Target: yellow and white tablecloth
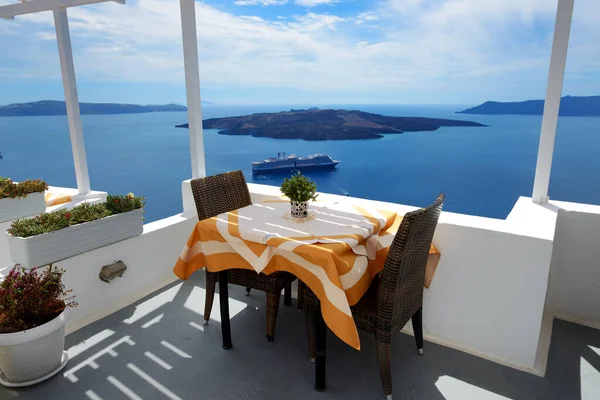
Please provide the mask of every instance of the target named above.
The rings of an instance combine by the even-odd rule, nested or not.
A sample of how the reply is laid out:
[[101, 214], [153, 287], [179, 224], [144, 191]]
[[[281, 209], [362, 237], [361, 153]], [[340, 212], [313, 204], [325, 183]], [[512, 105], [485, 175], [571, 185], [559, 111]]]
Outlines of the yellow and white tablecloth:
[[321, 301], [321, 308], [325, 322], [338, 337], [356, 349], [360, 348], [358, 333], [351, 314], [350, 306], [356, 304], [367, 290], [374, 276], [381, 271], [391, 242], [388, 230], [397, 219], [394, 212], [343, 203], [311, 203], [309, 218], [300, 220], [291, 218], [289, 200], [272, 200], [250, 206], [198, 222], [174, 268], [175, 275], [185, 280], [196, 270], [205, 267], [213, 273], [233, 268], [249, 269], [268, 274], [278, 271], [286, 271], [292, 273], [305, 283]]

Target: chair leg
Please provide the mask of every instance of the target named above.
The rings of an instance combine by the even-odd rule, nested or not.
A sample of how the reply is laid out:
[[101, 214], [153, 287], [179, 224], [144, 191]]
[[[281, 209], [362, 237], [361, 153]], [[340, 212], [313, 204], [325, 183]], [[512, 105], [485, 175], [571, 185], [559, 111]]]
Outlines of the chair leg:
[[223, 349], [228, 350], [232, 348], [231, 332], [230, 325], [229, 303], [228, 292], [228, 278], [227, 271], [220, 271], [219, 274], [219, 293], [221, 313], [221, 325], [222, 335]]
[[284, 305], [289, 307], [290, 306], [292, 305], [292, 296], [291, 289], [292, 291], [291, 284], [284, 288]]
[[327, 327], [323, 318], [320, 301], [316, 300], [316, 310], [315, 314], [316, 320], [316, 328], [315, 332], [316, 338], [315, 386], [315, 390], [322, 392], [326, 390], [326, 345]]
[[215, 292], [217, 278], [218, 274], [216, 273], [210, 272], [206, 269], [206, 294], [205, 298], [204, 321], [204, 325], [207, 325], [209, 321], [212, 309]]
[[423, 346], [423, 338], [422, 315], [422, 308], [421, 308], [413, 315], [412, 320], [413, 329], [419, 355], [424, 355]]
[[386, 396], [386, 400], [392, 400], [392, 388], [391, 365], [391, 336], [388, 332], [383, 334], [376, 334], [377, 352], [380, 375], [385, 396]]
[[316, 298], [313, 299], [314, 294], [310, 293], [306, 293], [305, 309], [305, 313], [307, 336], [308, 342], [309, 358], [312, 363], [316, 362], [316, 303]]
[[305, 285], [302, 281], [298, 279], [298, 297], [297, 306], [300, 310], [304, 308], [305, 290]]
[[246, 296], [249, 296], [251, 291], [251, 287], [246, 287]]
[[266, 315], [267, 335], [267, 339], [270, 343], [274, 341], [274, 334], [279, 305], [281, 294], [280, 292], [266, 292]]

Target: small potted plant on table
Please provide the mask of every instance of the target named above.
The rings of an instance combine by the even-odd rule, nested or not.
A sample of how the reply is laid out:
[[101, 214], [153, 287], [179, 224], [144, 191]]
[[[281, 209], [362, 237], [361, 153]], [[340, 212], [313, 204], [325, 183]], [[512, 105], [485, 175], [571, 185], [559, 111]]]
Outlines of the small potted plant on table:
[[291, 215], [295, 218], [304, 218], [308, 217], [308, 205], [309, 201], [315, 201], [317, 197], [316, 191], [317, 187], [316, 184], [303, 175], [299, 171], [289, 178], [285, 178], [283, 183], [280, 189], [283, 194], [290, 199], [291, 205]]
[[11, 387], [29, 386], [45, 380], [59, 372], [67, 363], [68, 357], [64, 351], [65, 326], [71, 315], [71, 308], [77, 305], [69, 295], [70, 290], [66, 290], [62, 282], [64, 271], [51, 266], [42, 270], [34, 269], [27, 271], [17, 265], [9, 273], [0, 284], [0, 384]]
[[44, 214], [28, 219], [20, 219], [13, 222], [7, 231], [9, 247], [12, 261], [27, 269], [46, 265], [120, 241], [135, 236], [140, 235], [143, 231], [143, 211], [144, 197], [137, 197], [130, 193], [124, 196], [108, 196], [106, 202], [98, 204], [83, 203], [69, 210], [64, 209]]
[[0, 177], [0, 222], [4, 222], [45, 212], [45, 205], [44, 192], [48, 189], [48, 185], [44, 181], [38, 180], [28, 180], [18, 183], [14, 183], [10, 178]]

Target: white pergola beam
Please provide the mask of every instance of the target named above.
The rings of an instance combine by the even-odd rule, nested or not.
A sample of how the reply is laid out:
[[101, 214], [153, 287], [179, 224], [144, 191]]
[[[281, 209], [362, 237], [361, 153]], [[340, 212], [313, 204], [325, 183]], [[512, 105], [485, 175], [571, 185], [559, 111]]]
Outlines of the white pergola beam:
[[70, 35], [68, 21], [67, 10], [64, 8], [53, 10], [58, 47], [65, 98], [68, 120], [78, 191], [82, 195], [88, 194], [91, 190], [90, 185], [86, 154], [84, 143], [77, 87]]
[[574, 4], [574, 0], [559, 0], [558, 4], [548, 79], [538, 154], [532, 199], [535, 203], [542, 204], [548, 203], [549, 199], [548, 195], [555, 140], [567, 57]]
[[192, 178], [206, 177], [205, 158], [203, 136], [202, 115], [200, 85], [199, 65], [196, 22], [195, 5], [195, 0], [180, 0], [180, 5], [182, 29], [185, 77], [187, 101], [192, 171]]
[[0, 18], [7, 19], [14, 19], [15, 16], [23, 15], [45, 11], [51, 11], [60, 8], [65, 8], [77, 6], [94, 4], [108, 1], [112, 1], [121, 4], [125, 4], [126, 0], [34, 0], [30, 1], [24, 1], [24, 2], [0, 6]]

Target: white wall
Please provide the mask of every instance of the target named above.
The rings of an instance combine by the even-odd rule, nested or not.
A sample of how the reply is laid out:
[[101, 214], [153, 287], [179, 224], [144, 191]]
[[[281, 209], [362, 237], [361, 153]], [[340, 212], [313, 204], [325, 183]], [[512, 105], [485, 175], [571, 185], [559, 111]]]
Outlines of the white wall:
[[[544, 309], [552, 249], [553, 229], [556, 213], [533, 204], [530, 199], [520, 199], [508, 220], [498, 220], [443, 212], [434, 240], [442, 255], [432, 286], [425, 292], [424, 317], [425, 336], [430, 340], [508, 365], [527, 370], [534, 370]], [[65, 286], [73, 288], [79, 304], [67, 329], [71, 331], [112, 313], [176, 279], [172, 269], [197, 219], [188, 181], [182, 184], [184, 214], [145, 225], [142, 235], [59, 262], [59, 266], [66, 269]], [[98, 278], [101, 266], [123, 260], [128, 267], [124, 276], [108, 284]], [[366, 202], [404, 214], [416, 207], [323, 194], [321, 200]], [[258, 202], [265, 198], [279, 195], [278, 187], [250, 184], [253, 201]]]
[[11, 265], [10, 254], [8, 245], [8, 241], [5, 235], [6, 230], [9, 228], [12, 221], [8, 221], [0, 223], [0, 268], [2, 268]]
[[561, 202], [552, 202], [558, 209], [558, 219], [551, 266], [550, 282], [547, 299], [547, 310], [554, 315], [561, 318], [594, 327], [600, 328], [600, 207], [587, 205]]
[[[55, 263], [59, 267], [65, 269], [64, 283], [67, 288], [72, 289], [78, 303], [67, 326], [67, 331], [71, 332], [113, 313], [177, 279], [172, 270], [190, 234], [197, 219], [187, 219], [180, 216], [175, 216], [144, 225], [144, 231], [141, 235]], [[108, 283], [99, 280], [100, 268], [119, 260], [123, 261], [128, 268], [123, 276]], [[6, 274], [8, 267], [0, 272]]]
[[[501, 220], [443, 212], [433, 242], [442, 254], [431, 288], [424, 291], [424, 332], [427, 339], [511, 366], [539, 374], [546, 366], [536, 366], [536, 359], [540, 337], [549, 273], [556, 213], [533, 203], [528, 198], [520, 198], [511, 214], [512, 218]], [[386, 209], [395, 211], [402, 215], [417, 208], [397, 204], [322, 194], [320, 200], [365, 202]], [[280, 196], [278, 188], [270, 186], [249, 184], [253, 202], [272, 196]]]
[[543, 315], [552, 244], [549, 240], [448, 223], [442, 219], [435, 233], [434, 242], [442, 255], [432, 286], [424, 292], [424, 332], [432, 339], [453, 347], [461, 348], [480, 356], [528, 369], [534, 370]]
[[[177, 279], [172, 270], [197, 220], [184, 218], [180, 216], [175, 216], [144, 225], [144, 231], [142, 235], [73, 257], [55, 264], [67, 271], [64, 277], [64, 283], [67, 288], [73, 288], [78, 304], [66, 329], [70, 332], [113, 313]], [[99, 280], [99, 274], [102, 267], [120, 260], [126, 264], [127, 269], [123, 276], [108, 283]]]

